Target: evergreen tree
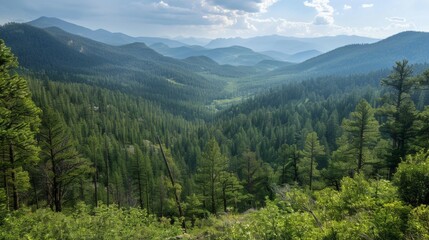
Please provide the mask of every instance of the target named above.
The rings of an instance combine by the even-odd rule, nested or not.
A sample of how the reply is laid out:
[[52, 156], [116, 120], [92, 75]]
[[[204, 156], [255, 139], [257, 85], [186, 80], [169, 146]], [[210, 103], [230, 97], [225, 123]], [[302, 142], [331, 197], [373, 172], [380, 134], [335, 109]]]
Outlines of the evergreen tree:
[[48, 184], [47, 189], [56, 211], [61, 213], [64, 197], [72, 184], [76, 183], [76, 180], [82, 177], [86, 174], [92, 171], [89, 161], [81, 157], [75, 148], [74, 143], [72, 139], [71, 134], [67, 132], [67, 129], [57, 113], [48, 108], [44, 112], [42, 120], [42, 127], [39, 136], [41, 148], [42, 170]]
[[357, 173], [359, 174], [364, 164], [367, 163], [369, 158], [371, 158], [370, 150], [376, 146], [377, 140], [379, 136], [378, 127], [378, 123], [374, 117], [374, 111], [366, 100], [361, 100], [356, 107], [354, 112], [350, 113], [350, 118], [343, 121], [343, 125], [344, 133], [346, 136], [348, 147], [353, 150], [357, 164], [356, 169]]
[[300, 152], [295, 144], [293, 145], [283, 144], [280, 150], [281, 159], [282, 157], [281, 167], [280, 182], [281, 184], [288, 183], [288, 177], [290, 178], [291, 182], [296, 183], [299, 181], [298, 167], [300, 156]]
[[221, 154], [219, 146], [216, 140], [212, 137], [206, 145], [203, 152], [202, 156], [201, 161], [197, 169], [197, 175], [200, 176], [196, 178], [204, 179], [206, 183], [204, 186], [203, 195], [209, 198], [204, 200], [210, 203], [210, 212], [217, 214], [217, 208], [218, 194], [220, 188], [220, 184], [222, 175], [227, 171], [227, 159]]
[[28, 172], [24, 169], [26, 165], [37, 161], [39, 148], [36, 146], [36, 142], [34, 137], [40, 122], [39, 115], [40, 111], [33, 102], [25, 79], [12, 72], [14, 68], [18, 67], [18, 62], [16, 58], [2, 40], [0, 40], [0, 148], [2, 152], [3, 160], [2, 158], [4, 186], [7, 193], [10, 185], [12, 189], [13, 209], [19, 209], [19, 192], [23, 192], [27, 190], [29, 186]]
[[387, 87], [390, 91], [390, 93], [384, 97], [384, 104], [381, 109], [381, 113], [386, 119], [385, 123], [382, 125], [382, 129], [388, 134], [392, 140], [391, 156], [389, 158], [388, 163], [390, 171], [390, 178], [396, 170], [396, 167], [400, 162], [409, 152], [410, 148], [409, 143], [411, 138], [415, 136], [416, 131], [414, 122], [416, 118], [417, 113], [410, 95], [416, 87], [418, 82], [416, 78], [413, 77], [413, 71], [407, 60], [397, 62], [390, 75], [381, 81], [382, 85]]
[[148, 158], [140, 149], [137, 145], [134, 145], [133, 150], [134, 155], [133, 158], [133, 162], [131, 171], [133, 172], [134, 178], [134, 182], [137, 188], [138, 196], [138, 200], [140, 208], [146, 208], [149, 212], [149, 201], [150, 185], [153, 184], [152, 168], [150, 162]]
[[223, 210], [224, 212], [228, 212], [228, 204], [232, 202], [235, 205], [233, 205], [236, 210], [238, 209], [238, 203], [242, 200], [243, 196], [242, 191], [243, 187], [240, 183], [238, 179], [233, 173], [224, 171], [226, 172], [221, 172], [220, 180], [221, 198], [222, 196]]
[[[325, 154], [324, 148], [320, 143], [316, 132], [311, 132], [307, 134], [303, 152], [302, 151], [303, 158], [299, 167], [304, 180], [305, 178], [309, 185], [309, 189], [312, 190], [313, 186], [314, 177], [319, 175], [319, 172], [317, 168], [317, 158]], [[306, 174], [308, 174], [308, 178], [305, 177]]]

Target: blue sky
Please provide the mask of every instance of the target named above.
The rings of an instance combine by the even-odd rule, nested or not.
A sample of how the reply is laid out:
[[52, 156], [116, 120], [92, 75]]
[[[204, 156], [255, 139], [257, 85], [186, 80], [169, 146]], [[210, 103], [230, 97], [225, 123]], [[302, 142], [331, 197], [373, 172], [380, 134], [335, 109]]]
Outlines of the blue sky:
[[26, 22], [42, 16], [57, 17], [93, 29], [101, 28], [115, 32], [121, 32], [135, 36], [165, 36], [169, 37], [188, 36], [212, 38], [225, 37], [246, 37], [276, 34], [288, 36], [309, 37], [339, 35], [357, 35], [378, 38], [383, 38], [406, 30], [429, 31], [429, 0], [240, 0], [100, 0], [3, 0], [0, 9], [0, 23], [13, 22]]

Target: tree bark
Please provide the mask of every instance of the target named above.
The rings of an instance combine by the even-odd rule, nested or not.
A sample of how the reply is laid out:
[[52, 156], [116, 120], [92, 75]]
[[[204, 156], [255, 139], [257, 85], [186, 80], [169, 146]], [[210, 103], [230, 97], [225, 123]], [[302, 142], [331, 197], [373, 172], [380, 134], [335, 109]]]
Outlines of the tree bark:
[[105, 159], [106, 177], [106, 198], [107, 196], [106, 203], [108, 207], [110, 203], [110, 190], [109, 173], [109, 155], [108, 151], [107, 140], [106, 141], [106, 147], [105, 145], [106, 151]]
[[9, 144], [9, 158], [11, 166], [12, 171], [11, 172], [12, 188], [13, 204], [13, 208], [14, 210], [18, 210], [19, 208], [19, 203], [18, 192], [16, 184], [15, 165], [14, 153], [13, 146], [12, 144]]

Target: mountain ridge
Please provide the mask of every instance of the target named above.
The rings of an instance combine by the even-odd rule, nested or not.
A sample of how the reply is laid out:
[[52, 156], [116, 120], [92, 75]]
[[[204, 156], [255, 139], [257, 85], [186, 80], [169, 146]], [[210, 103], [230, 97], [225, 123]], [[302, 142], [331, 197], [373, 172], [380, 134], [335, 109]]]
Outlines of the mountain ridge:
[[356, 44], [344, 46], [331, 51], [308, 60], [302, 63], [291, 66], [287, 66], [276, 70], [270, 74], [295, 74], [299, 72], [310, 74], [348, 74], [369, 72], [391, 67], [397, 60], [406, 59], [413, 63], [422, 63], [429, 62], [429, 45], [426, 43], [429, 42], [429, 33], [425, 32], [405, 31], [371, 44]]
[[134, 37], [127, 35], [123, 33], [115, 33], [102, 29], [92, 30], [88, 28], [62, 20], [58, 18], [43, 16], [39, 18], [26, 23], [39, 28], [57, 27], [65, 31], [70, 33], [88, 38], [97, 41], [112, 45], [122, 45], [131, 43], [136, 42], [143, 42], [148, 45], [158, 42], [161, 42], [171, 47], [187, 46], [187, 44], [182, 43], [178, 41], [164, 38], [150, 37]]
[[185, 59], [191, 57], [201, 56], [205, 56], [210, 58], [220, 64], [227, 64], [235, 66], [245, 66], [254, 65], [264, 60], [275, 60], [271, 57], [260, 53], [255, 52], [251, 49], [240, 46], [234, 46], [222, 48], [210, 49], [205, 48], [200, 46], [184, 46], [175, 48], [171, 48], [164, 44], [158, 44], [160, 43], [149, 46], [163, 55], [179, 59]]
[[343, 46], [355, 43], [373, 43], [379, 41], [378, 39], [369, 38], [351, 35], [350, 36], [346, 35], [331, 36], [311, 38], [303, 38], [274, 35], [269, 35], [265, 36], [260, 36], [249, 38], [222, 38], [214, 39], [204, 47], [211, 48], [216, 48], [237, 45], [243, 46], [251, 49], [257, 52], [272, 51], [278, 51], [289, 55], [310, 50], [316, 50], [322, 52], [326, 52], [334, 49]]

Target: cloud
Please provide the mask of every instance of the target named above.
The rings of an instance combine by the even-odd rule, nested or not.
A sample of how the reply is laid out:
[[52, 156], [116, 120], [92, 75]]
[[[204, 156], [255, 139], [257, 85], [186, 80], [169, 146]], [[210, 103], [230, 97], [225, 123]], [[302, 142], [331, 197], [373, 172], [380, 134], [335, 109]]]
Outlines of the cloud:
[[310, 1], [305, 1], [304, 4], [305, 6], [313, 8], [318, 12], [313, 21], [313, 24], [318, 25], [329, 25], [334, 23], [334, 19], [333, 15], [334, 13], [334, 9], [330, 4], [329, 6], [330, 1], [328, 0], [312, 0]]
[[161, 1], [157, 3], [154, 3], [154, 6], [162, 8], [168, 8], [169, 6], [169, 4], [163, 1]]
[[364, 8], [371, 8], [375, 5], [372, 3], [364, 3], [366, 4], [362, 4], [361, 7]]
[[[333, 6], [336, 2], [339, 10], [345, 10], [368, 7], [373, 7], [376, 1], [372, 0], [353, 1], [306, 0], [151, 0], [109, 0], [107, 5], [105, 0], [40, 0], [36, 1], [22, 0], [4, 1], [0, 10], [0, 22], [5, 23], [13, 20], [23, 22], [32, 20], [41, 16], [57, 17], [93, 29], [103, 28], [112, 31], [122, 32], [136, 36], [177, 36], [177, 35], [215, 38], [240, 36], [245, 37], [260, 35], [280, 34], [289, 36], [312, 37], [328, 35], [360, 35], [378, 37], [384, 37], [400, 31], [412, 29], [417, 30], [423, 30], [422, 24], [416, 25], [409, 20], [410, 16], [403, 14], [407, 19], [399, 17], [391, 17], [385, 18], [384, 27], [382, 22], [375, 22], [369, 19], [354, 27], [344, 26], [334, 19], [336, 12]], [[291, 11], [299, 6], [315, 13], [309, 16], [303, 13], [293, 20], [294, 16], [282, 17], [277, 14], [269, 13], [277, 5], [287, 7], [291, 6]], [[424, 8], [420, 6], [420, 14], [424, 14]], [[287, 12], [283, 9], [276, 9], [277, 13], [282, 11]], [[389, 16], [396, 16], [393, 14], [385, 13]], [[368, 26], [364, 27], [366, 21]]]
[[207, 2], [213, 5], [221, 7], [228, 10], [235, 10], [244, 12], [249, 13], [253, 13], [266, 12], [269, 7], [278, 1], [279, 0], [244, 0], [240, 1], [232, 0], [207, 0]]
[[405, 23], [407, 20], [405, 18], [399, 17], [386, 17], [385, 19], [390, 22], [401, 23]]

